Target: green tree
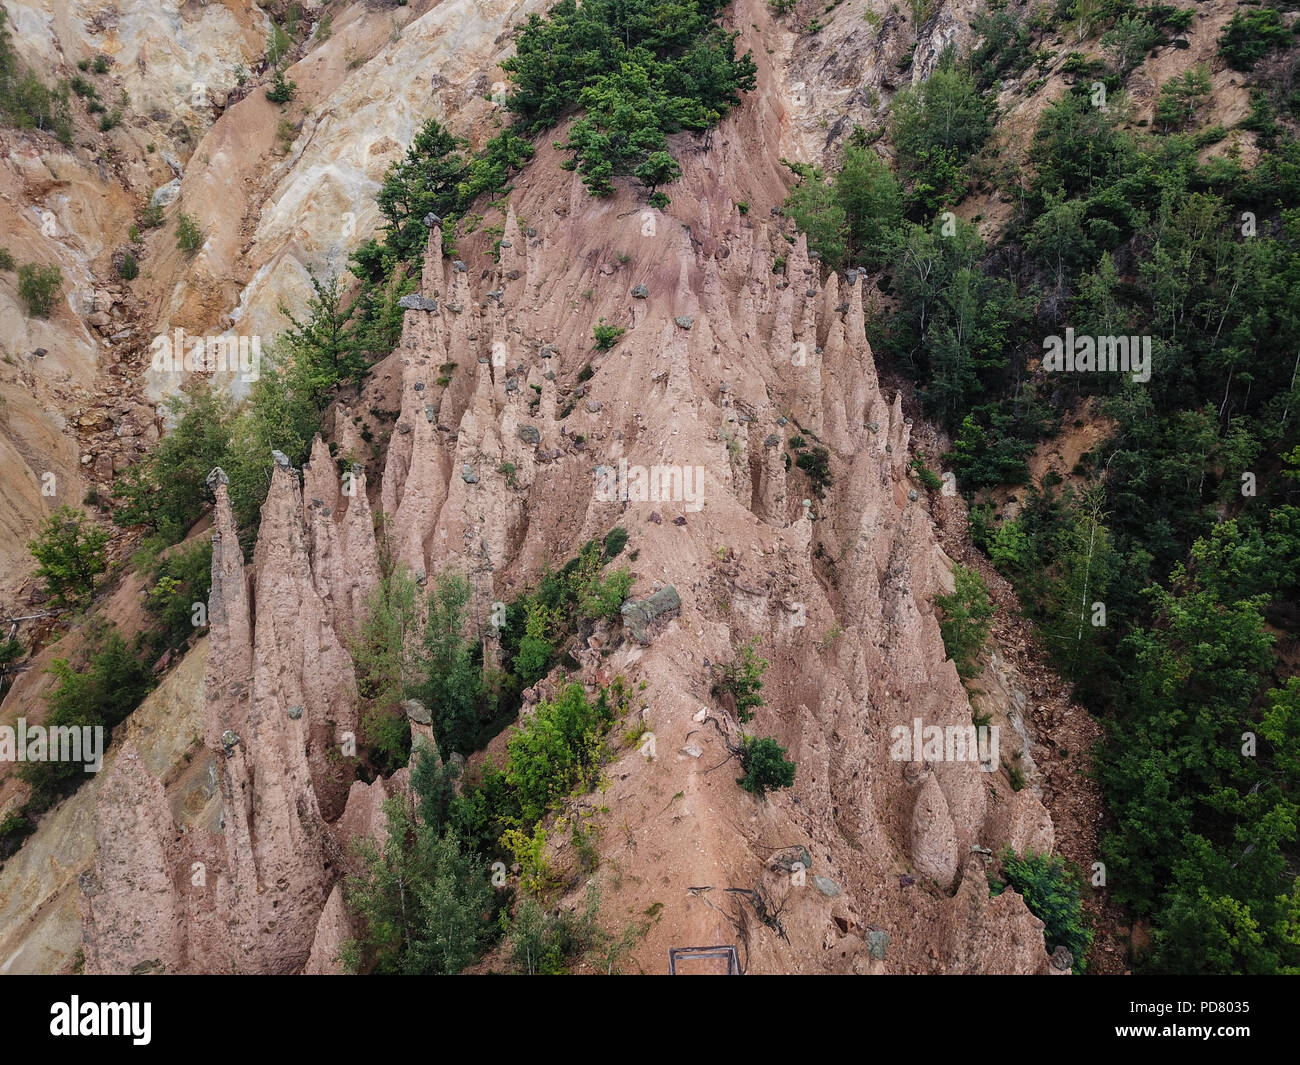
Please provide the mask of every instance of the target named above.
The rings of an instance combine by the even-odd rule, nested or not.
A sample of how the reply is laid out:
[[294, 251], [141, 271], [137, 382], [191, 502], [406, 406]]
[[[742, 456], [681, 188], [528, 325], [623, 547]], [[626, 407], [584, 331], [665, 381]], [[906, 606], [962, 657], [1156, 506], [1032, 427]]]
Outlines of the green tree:
[[783, 205], [783, 210], [807, 236], [808, 247], [819, 254], [824, 262], [834, 271], [842, 268], [847, 250], [848, 220], [844, 206], [838, 200], [836, 191], [828, 182], [821, 169], [804, 164], [788, 164], [801, 179]]
[[[1061, 857], [1030, 852], [1018, 857], [1008, 848], [998, 856], [1008, 883], [1022, 898], [1027, 908], [1044, 923], [1044, 940], [1049, 951], [1064, 945], [1072, 955], [1074, 973], [1083, 973], [1086, 967], [1086, 959], [1093, 940], [1093, 930], [1087, 925], [1081, 899], [1081, 882], [1078, 875]], [[1001, 894], [1002, 887], [996, 884], [992, 894]]]
[[845, 216], [847, 227], [847, 237], [853, 260], [877, 270], [892, 261], [900, 234], [903, 209], [903, 198], [901, 185], [890, 169], [870, 147], [850, 145], [846, 150], [842, 167], [834, 178], [835, 197]]
[[487, 920], [493, 909], [492, 891], [478, 856], [465, 853], [453, 832], [438, 838], [430, 827], [416, 820], [412, 796], [396, 796], [384, 803], [388, 835], [382, 845], [363, 837], [354, 847], [363, 869], [345, 881], [345, 899], [362, 926], [362, 933], [343, 947], [342, 958], [350, 971], [410, 975], [456, 975], [474, 960], [487, 934]]
[[420, 690], [433, 715], [434, 730], [442, 757], [446, 760], [453, 751], [468, 754], [473, 750], [480, 720], [480, 704], [484, 694], [481, 670], [475, 659], [476, 646], [464, 636], [468, 603], [473, 592], [469, 582], [461, 575], [444, 570], [427, 600], [427, 623], [424, 634], [420, 668], [426, 678]]
[[988, 620], [994, 612], [986, 587], [977, 571], [958, 564], [954, 566], [954, 592], [944, 595], [936, 596], [934, 602], [944, 614], [939, 625], [946, 651], [963, 679], [969, 679], [979, 672], [978, 659], [988, 635]]
[[58, 607], [78, 607], [88, 604], [93, 597], [99, 575], [107, 569], [107, 544], [110, 537], [108, 531], [97, 526], [83, 512], [64, 505], [59, 508], [42, 523], [35, 538], [27, 543], [27, 547], [38, 564], [35, 575], [43, 580], [45, 592]]

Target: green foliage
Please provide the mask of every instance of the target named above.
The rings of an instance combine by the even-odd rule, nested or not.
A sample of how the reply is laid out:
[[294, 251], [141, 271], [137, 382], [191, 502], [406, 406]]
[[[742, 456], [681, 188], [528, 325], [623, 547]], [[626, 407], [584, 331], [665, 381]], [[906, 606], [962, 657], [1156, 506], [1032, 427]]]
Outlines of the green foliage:
[[427, 617], [420, 665], [426, 679], [419, 691], [434, 718], [434, 731], [444, 760], [454, 751], [467, 754], [473, 751], [478, 738], [481, 710], [485, 695], [476, 643], [465, 638], [466, 613], [473, 592], [468, 580], [458, 574], [445, 571], [439, 575], [427, 602]]
[[1291, 40], [1291, 32], [1282, 22], [1278, 11], [1270, 7], [1259, 7], [1236, 12], [1218, 37], [1219, 53], [1234, 70], [1251, 71], [1259, 60], [1271, 50], [1286, 46]]
[[[139, 640], [129, 645], [111, 624], [98, 621], [89, 628], [85, 664], [75, 669], [66, 658], [54, 659], [48, 670], [56, 679], [54, 686], [46, 692], [48, 710], [43, 724], [48, 728], [59, 726], [104, 728], [104, 749], [108, 743], [108, 733], [135, 709], [153, 686], [153, 679]], [[29, 807], [42, 810], [61, 795], [75, 789], [88, 776], [82, 763], [67, 761], [25, 762], [19, 773], [34, 789]]]
[[123, 256], [120, 264], [117, 269], [118, 276], [123, 280], [130, 281], [138, 277], [139, 273], [139, 267], [138, 262], [132, 253], [126, 252]]
[[[1030, 852], [1017, 856], [1008, 847], [999, 856], [1003, 872], [1010, 886], [1021, 896], [1029, 910], [1044, 923], [1044, 939], [1049, 952], [1064, 945], [1072, 955], [1074, 972], [1079, 975], [1085, 971], [1087, 955], [1093, 941], [1093, 930], [1087, 926], [1081, 900], [1081, 882], [1077, 874], [1061, 857]], [[1000, 894], [1005, 885], [993, 885], [992, 894]]]
[[322, 404], [330, 391], [340, 383], [360, 382], [369, 367], [363, 349], [360, 323], [353, 318], [360, 307], [355, 303], [345, 306], [345, 297], [338, 275], [323, 280], [308, 270], [314, 294], [308, 303], [309, 318], [303, 323], [282, 304], [280, 310], [292, 324], [282, 335], [301, 373], [310, 379], [314, 398]]
[[212, 541], [205, 539], [187, 548], [173, 551], [158, 559], [153, 569], [154, 586], [147, 594], [146, 607], [162, 627], [154, 636], [156, 650], [179, 649], [202, 627], [195, 623], [201, 617], [195, 608], [195, 604], [206, 604], [210, 593]]
[[576, 790], [587, 790], [594, 782], [603, 745], [603, 738], [613, 720], [613, 709], [603, 694], [595, 703], [588, 701], [580, 684], [573, 683], [563, 687], [554, 700], [541, 703], [523, 725], [513, 729], [507, 747], [506, 784], [516, 792], [524, 822], [531, 825], [539, 820], [552, 805]]
[[69, 85], [65, 82], [50, 90], [34, 72], [22, 65], [13, 49], [7, 12], [0, 11], [0, 119], [17, 129], [34, 129], [52, 132], [65, 147], [72, 147], [73, 129], [69, 104]]
[[791, 787], [794, 781], [797, 765], [785, 758], [786, 748], [781, 746], [771, 737], [757, 738], [747, 735], [743, 739], [739, 759], [744, 775], [736, 781], [741, 787], [762, 799], [768, 791]]
[[9, 272], [13, 272], [16, 268], [16, 264], [13, 256], [8, 248], [0, 247], [0, 271]]
[[986, 586], [977, 571], [958, 564], [953, 569], [954, 589], [952, 593], [935, 597], [934, 603], [943, 613], [940, 628], [946, 652], [956, 665], [959, 675], [968, 680], [979, 672], [978, 657], [982, 651], [988, 635], [988, 621], [994, 611]]
[[614, 559], [623, 551], [628, 539], [628, 530], [621, 526], [615, 526], [606, 535], [603, 542], [604, 554], [607, 559]]
[[712, 0], [632, 0], [590, 0], [579, 7], [573, 0], [560, 0], [543, 16], [531, 14], [516, 37], [516, 54], [501, 64], [512, 81], [507, 103], [523, 130], [532, 134], [553, 127], [575, 108], [578, 113], [561, 148], [574, 153], [565, 166], [578, 170], [592, 195], [609, 195], [614, 177], [632, 174], [650, 188], [677, 179], [681, 170], [668, 151], [667, 136], [683, 130], [704, 131], [738, 104], [738, 93], [754, 88], [756, 68], [750, 55], [735, 59], [734, 34], [726, 33], [712, 21], [717, 11]]
[[343, 947], [342, 958], [350, 971], [410, 975], [455, 975], [473, 962], [489, 934], [488, 920], [494, 908], [493, 893], [480, 857], [464, 850], [454, 832], [438, 837], [431, 827], [416, 820], [411, 798], [399, 796], [384, 802], [388, 835], [382, 847], [363, 837], [354, 846], [363, 869], [345, 881], [345, 898], [362, 925], [362, 933]]
[[194, 217], [183, 212], [178, 215], [176, 236], [178, 249], [187, 256], [192, 256], [202, 248], [206, 240], [206, 235]]
[[114, 520], [121, 526], [144, 525], [150, 530], [155, 546], [160, 547], [179, 542], [202, 514], [206, 493], [205, 480], [211, 470], [227, 460], [235, 415], [228, 397], [200, 381], [165, 403], [174, 426], [150, 456], [130, 468], [113, 486], [121, 502], [114, 512]]
[[65, 505], [59, 508], [42, 522], [35, 538], [26, 545], [38, 565], [34, 575], [43, 581], [45, 592], [57, 607], [78, 607], [87, 605], [93, 597], [98, 577], [107, 569], [107, 544], [110, 536], [108, 531], [96, 525], [82, 512]]
[[937, 210], [952, 196], [959, 193], [967, 180], [965, 168], [968, 160], [980, 150], [992, 130], [992, 103], [982, 98], [971, 76], [956, 68], [950, 53], [921, 85], [899, 91], [894, 99], [891, 132], [901, 171], [909, 183], [909, 201], [913, 209], [926, 216]]
[[807, 236], [809, 249], [818, 253], [832, 270], [842, 269], [847, 249], [848, 220], [844, 207], [838, 201], [835, 192], [820, 169], [806, 164], [787, 164], [801, 177], [801, 181], [793, 190], [783, 205], [783, 210]]
[[740, 722], [745, 723], [752, 718], [754, 710], [764, 705], [764, 701], [760, 693], [763, 686], [762, 676], [768, 665], [768, 661], [757, 656], [756, 651], [758, 640], [754, 639], [740, 646], [737, 660], [718, 666], [719, 674], [711, 689], [714, 698], [729, 697], [733, 702]]
[[29, 316], [39, 318], [48, 318], [62, 291], [63, 279], [60, 268], [56, 265], [44, 266], [37, 264], [24, 264], [18, 268], [18, 295], [26, 305]]
[[604, 351], [609, 350], [626, 331], [623, 327], [605, 326], [603, 317], [598, 324], [592, 328], [597, 349]]
[[1154, 121], [1161, 132], [1173, 132], [1191, 127], [1196, 124], [1198, 111], [1209, 97], [1211, 85], [1208, 69], [1203, 63], [1173, 77], [1162, 86], [1155, 110]]
[[525, 898], [519, 904], [513, 921], [508, 923], [505, 938], [510, 950], [511, 962], [517, 973], [527, 975], [563, 975], [569, 972], [570, 959], [602, 946], [607, 937], [601, 931], [596, 921], [600, 898], [598, 886], [593, 881], [589, 884], [585, 905], [581, 913], [564, 910], [546, 911], [535, 899]]

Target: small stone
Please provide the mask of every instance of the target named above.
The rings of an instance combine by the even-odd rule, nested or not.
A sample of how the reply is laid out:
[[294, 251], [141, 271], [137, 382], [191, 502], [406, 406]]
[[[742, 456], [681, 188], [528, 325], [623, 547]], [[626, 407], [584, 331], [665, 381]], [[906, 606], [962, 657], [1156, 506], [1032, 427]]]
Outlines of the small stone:
[[221, 743], [228, 753], [240, 742], [240, 737], [232, 730], [227, 729], [223, 732], [221, 738]]
[[424, 311], [437, 311], [439, 306], [437, 299], [426, 298], [412, 292], [400, 298], [398, 302], [399, 307]]
[[638, 284], [631, 289], [631, 294], [634, 298], [641, 299], [648, 299], [649, 291], [647, 286], [643, 284]]
[[414, 391], [418, 393], [423, 392], [425, 388], [425, 384], [423, 381], [415, 382]]
[[815, 888], [827, 897], [834, 897], [841, 894], [841, 888], [832, 880], [822, 876], [815, 875], [810, 878]]
[[659, 512], [655, 511], [648, 516], [647, 521], [656, 524], [661, 524], [663, 519]]
[[527, 227], [524, 231], [524, 235], [531, 238], [537, 236], [537, 231], [535, 227]]
[[673, 519], [672, 523], [676, 526], [685, 526], [688, 522], [684, 516], [678, 516]]
[[453, 268], [455, 272], [463, 273], [467, 271], [467, 266], [462, 260], [453, 260]]
[[588, 413], [597, 413], [601, 411], [603, 405], [598, 401], [590, 399], [585, 402], [584, 407]]
[[866, 428], [870, 431], [874, 433], [878, 432], [879, 428], [879, 423], [873, 421], [866, 423]]
[[292, 467], [287, 456], [279, 450], [272, 450], [273, 461], [277, 466], [287, 469]]
[[513, 246], [513, 242], [505, 239], [502, 239], [500, 242], [499, 247], [504, 248], [509, 248]]
[[293, 720], [299, 720], [303, 716], [304, 708], [300, 705], [294, 705], [289, 708], [287, 712], [288, 717]]
[[867, 941], [868, 953], [872, 959], [881, 961], [885, 960], [887, 948], [890, 940], [889, 934], [882, 930], [873, 930], [868, 932]]
[[779, 439], [778, 435], [773, 433], [764, 438], [764, 446], [770, 448], [779, 445]]
[[691, 329], [693, 324], [693, 318], [690, 316], [679, 316], [674, 319], [676, 325], [687, 330]]
[[517, 428], [516, 432], [519, 439], [524, 443], [535, 446], [540, 444], [541, 438], [540, 432], [535, 426], [527, 425], [522, 425]]
[[442, 218], [431, 212], [425, 215], [423, 219], [423, 225], [427, 228], [431, 229], [435, 226], [440, 226], [442, 222]]
[[907, 496], [909, 502], [913, 502], [917, 501], [918, 497], [918, 493], [916, 489], [910, 489]]
[[432, 726], [433, 720], [430, 712], [419, 700], [409, 699], [401, 702], [401, 707], [410, 721], [420, 724]]
[[702, 756], [703, 752], [701, 748], [695, 744], [691, 744], [681, 749], [681, 752], [691, 758], [698, 758]]
[[461, 476], [463, 481], [468, 484], [477, 484], [479, 479], [469, 463], [464, 463]]
[[459, 303], [452, 303], [448, 305], [448, 310], [456, 314], [460, 314], [464, 309], [463, 305]]
[[48, 353], [46, 348], [38, 347], [32, 351], [32, 355], [38, 358], [44, 358]]
[[424, 412], [428, 423], [433, 423], [435, 419], [435, 408], [431, 405], [425, 405]]
[[693, 721], [700, 723], [704, 721], [709, 712], [708, 707], [702, 707], [693, 717]]

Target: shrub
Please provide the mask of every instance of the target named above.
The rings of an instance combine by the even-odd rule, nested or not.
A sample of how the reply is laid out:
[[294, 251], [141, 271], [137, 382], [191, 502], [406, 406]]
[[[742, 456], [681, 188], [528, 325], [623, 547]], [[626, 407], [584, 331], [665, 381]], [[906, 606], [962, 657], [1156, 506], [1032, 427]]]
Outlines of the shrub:
[[601, 351], [609, 350], [625, 332], [624, 328], [605, 325], [603, 317], [593, 330], [596, 347]]
[[205, 616], [194, 608], [196, 604], [206, 604], [210, 594], [212, 543], [207, 538], [187, 548], [174, 551], [158, 561], [153, 570], [155, 585], [146, 598], [146, 607], [163, 626], [156, 642], [167, 648], [180, 648], [203, 626], [197, 624]]
[[623, 526], [616, 526], [607, 533], [603, 542], [605, 558], [610, 559], [617, 557], [623, 550], [628, 539], [628, 532]]
[[761, 798], [769, 791], [793, 786], [797, 764], [785, 758], [786, 748], [781, 746], [771, 737], [758, 738], [744, 737], [739, 758], [745, 776], [737, 780], [741, 787]]
[[824, 497], [825, 488], [831, 485], [832, 481], [829, 462], [830, 456], [828, 449], [822, 446], [814, 446], [811, 450], [797, 454], [796, 465], [807, 473], [811, 481], [814, 494], [820, 499]]
[[84, 513], [64, 505], [48, 517], [27, 547], [38, 563], [36, 576], [43, 579], [45, 591], [57, 606], [77, 606], [88, 602], [93, 596], [97, 577], [107, 569], [107, 544], [110, 534], [89, 520]]
[[60, 268], [56, 265], [45, 267], [35, 264], [25, 264], [18, 268], [18, 294], [25, 303], [30, 316], [40, 318], [48, 318], [56, 303], [62, 290], [63, 279]]
[[1232, 69], [1245, 72], [1252, 70], [1259, 59], [1272, 49], [1286, 45], [1291, 40], [1291, 33], [1282, 22], [1277, 11], [1268, 7], [1237, 12], [1224, 28], [1218, 40], [1219, 52]]
[[576, 789], [586, 790], [594, 781], [601, 753], [602, 739], [612, 721], [613, 715], [604, 695], [594, 704], [588, 700], [580, 684], [572, 683], [563, 688], [553, 700], [541, 703], [523, 725], [514, 729], [507, 744], [506, 782], [516, 793], [525, 823], [532, 824], [538, 821], [554, 803]]
[[954, 566], [954, 592], [948, 595], [936, 596], [934, 601], [943, 613], [940, 629], [947, 654], [954, 662], [961, 677], [967, 680], [978, 673], [978, 657], [988, 636], [988, 618], [992, 616], [994, 609], [985, 586], [977, 571], [958, 564]]
[[102, 75], [108, 72], [110, 65], [110, 60], [105, 54], [100, 54], [95, 57], [92, 66], [93, 72], [98, 75]]
[[757, 657], [755, 651], [758, 641], [757, 637], [741, 646], [737, 660], [720, 666], [721, 674], [710, 690], [715, 699], [729, 696], [734, 702], [739, 719], [743, 723], [751, 719], [753, 710], [764, 705], [764, 701], [760, 693], [763, 686], [762, 676], [768, 664], [767, 660]]
[[12, 254], [8, 248], [0, 247], [0, 271], [13, 272], [16, 267], [15, 261]]
[[132, 254], [127, 251], [123, 256], [117, 271], [120, 278], [127, 281], [133, 280], [139, 276], [139, 269], [138, 262]]
[[202, 248], [206, 240], [206, 235], [194, 217], [183, 212], [178, 216], [177, 229], [177, 247], [188, 256], [192, 256]]
[[[89, 631], [90, 649], [85, 667], [75, 670], [66, 659], [55, 659], [48, 669], [58, 680], [46, 696], [49, 711], [44, 722], [46, 726], [102, 727], [107, 731], [126, 719], [153, 686], [153, 679], [139, 639], [129, 645], [111, 624], [97, 621]], [[60, 794], [75, 787], [89, 777], [83, 764], [69, 761], [48, 761], [25, 763], [20, 773], [33, 787], [38, 806], [42, 808]]]
[[[1049, 952], [1062, 944], [1069, 950], [1073, 958], [1074, 973], [1082, 973], [1086, 965], [1086, 957], [1093, 939], [1093, 930], [1086, 926], [1081, 900], [1081, 880], [1061, 857], [1027, 852], [1019, 858], [1008, 848], [999, 855], [1004, 873], [1010, 886], [1021, 896], [1030, 912], [1044, 922], [1044, 939]], [[999, 895], [1006, 885], [993, 884], [991, 894]]]

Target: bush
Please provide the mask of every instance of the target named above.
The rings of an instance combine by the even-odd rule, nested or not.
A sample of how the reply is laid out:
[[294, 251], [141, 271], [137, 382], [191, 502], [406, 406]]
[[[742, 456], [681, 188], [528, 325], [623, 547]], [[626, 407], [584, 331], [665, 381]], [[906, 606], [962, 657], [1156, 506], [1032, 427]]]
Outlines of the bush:
[[25, 303], [30, 316], [40, 318], [48, 318], [61, 293], [63, 280], [60, 268], [56, 265], [45, 267], [34, 264], [25, 264], [18, 268], [18, 294]]
[[595, 341], [595, 346], [602, 351], [609, 350], [625, 332], [624, 328], [605, 325], [603, 317], [593, 330]]
[[1219, 53], [1233, 70], [1250, 71], [1265, 54], [1275, 48], [1285, 46], [1291, 39], [1291, 32], [1282, 23], [1278, 12], [1270, 7], [1237, 12], [1224, 28], [1218, 40]]
[[133, 254], [127, 252], [123, 256], [117, 271], [120, 278], [127, 281], [133, 280], [139, 276], [139, 268], [138, 263]]
[[206, 240], [206, 235], [194, 217], [183, 212], [178, 216], [177, 229], [177, 248], [188, 256], [192, 256], [202, 248]]
[[107, 544], [110, 534], [89, 520], [84, 513], [64, 505], [49, 516], [41, 526], [36, 537], [26, 545], [38, 564], [36, 577], [43, 579], [45, 592], [57, 606], [74, 607], [88, 603], [93, 596], [97, 577], [107, 569]]
[[954, 662], [961, 677], [968, 680], [979, 672], [978, 659], [988, 635], [988, 619], [995, 612], [985, 585], [977, 571], [958, 564], [954, 566], [954, 592], [949, 595], [936, 596], [934, 601], [943, 613], [940, 629], [947, 654]]
[[[90, 629], [88, 661], [82, 669], [74, 669], [66, 659], [55, 659], [48, 669], [58, 680], [46, 696], [49, 709], [44, 722], [46, 726], [102, 727], [107, 732], [127, 718], [153, 686], [153, 677], [145, 659], [140, 639], [129, 645], [111, 624], [97, 621]], [[76, 787], [89, 776], [83, 764], [66, 761], [27, 762], [20, 771], [23, 779], [33, 786], [35, 805], [43, 808], [57, 796]]]
[[762, 676], [768, 664], [767, 660], [757, 657], [754, 651], [759, 641], [755, 638], [741, 646], [738, 659], [722, 666], [720, 678], [712, 686], [711, 693], [716, 699], [727, 695], [733, 700], [739, 720], [743, 723], [751, 720], [753, 710], [765, 704], [760, 692], [763, 686]]
[[[1081, 880], [1061, 857], [1027, 852], [1020, 858], [1007, 848], [999, 856], [1004, 873], [1011, 887], [1021, 896], [1030, 912], [1044, 922], [1044, 939], [1049, 952], [1060, 946], [1066, 946], [1073, 958], [1073, 971], [1077, 974], [1084, 971], [1094, 931], [1086, 926], [1081, 900]], [[1004, 885], [994, 884], [990, 893], [997, 895], [1004, 889]]]
[[797, 765], [785, 758], [786, 748], [781, 746], [772, 738], [744, 737], [739, 757], [745, 775], [737, 780], [741, 787], [762, 799], [768, 791], [793, 786]]
[[277, 69], [272, 85], [265, 92], [266, 98], [273, 103], [284, 104], [292, 100], [296, 91], [296, 82], [287, 80], [282, 70]]
[[809, 475], [814, 494], [820, 499], [824, 497], [825, 488], [831, 485], [832, 481], [830, 470], [830, 454], [827, 448], [820, 446], [815, 446], [809, 451], [798, 453], [795, 464]]
[[607, 533], [603, 542], [605, 558], [610, 559], [617, 557], [623, 550], [628, 539], [628, 532], [623, 526], [616, 526]]
[[552, 805], [576, 789], [586, 790], [593, 784], [602, 750], [601, 741], [614, 717], [604, 695], [594, 704], [588, 700], [580, 684], [572, 683], [562, 689], [553, 700], [541, 703], [523, 725], [514, 729], [507, 744], [506, 782], [515, 791], [525, 823], [532, 824], [540, 820]]
[[0, 271], [11, 272], [15, 270], [16, 266], [13, 256], [9, 249], [0, 247]]
[[194, 634], [207, 626], [198, 624], [206, 615], [196, 609], [196, 604], [206, 604], [210, 594], [212, 545], [207, 538], [187, 548], [176, 550], [158, 561], [153, 569], [154, 585], [146, 599], [146, 606], [163, 627], [156, 637], [159, 650], [166, 648], [177, 649], [185, 645]]

